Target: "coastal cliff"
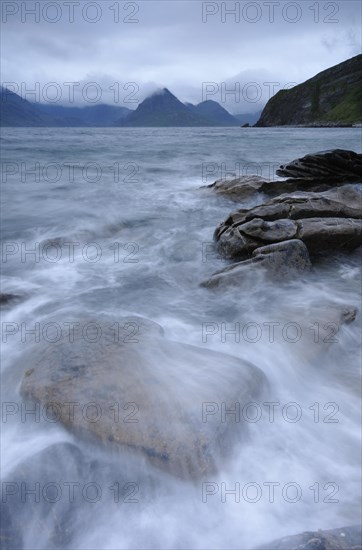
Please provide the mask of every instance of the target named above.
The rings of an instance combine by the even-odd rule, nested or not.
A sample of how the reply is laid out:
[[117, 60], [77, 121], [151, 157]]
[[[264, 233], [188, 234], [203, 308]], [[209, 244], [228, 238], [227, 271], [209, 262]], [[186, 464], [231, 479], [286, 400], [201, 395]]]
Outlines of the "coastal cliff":
[[351, 126], [362, 122], [362, 56], [361, 54], [324, 71], [303, 83], [287, 90], [281, 90], [270, 99], [266, 105], [256, 126], [260, 127], [279, 126]]

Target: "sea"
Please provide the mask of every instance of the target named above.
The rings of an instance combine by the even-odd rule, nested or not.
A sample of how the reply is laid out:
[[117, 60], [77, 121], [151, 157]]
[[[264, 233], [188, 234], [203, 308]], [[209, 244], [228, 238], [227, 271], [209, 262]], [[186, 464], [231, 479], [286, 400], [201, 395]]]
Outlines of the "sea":
[[[267, 197], [257, 196], [238, 204], [206, 188], [216, 180], [254, 174], [273, 180], [278, 166], [309, 153], [339, 148], [362, 152], [361, 129], [252, 128], [3, 128], [1, 132], [2, 270], [2, 292], [18, 297], [2, 307], [2, 417], [1, 426], [2, 544], [4, 548], [41, 549], [251, 549], [294, 533], [352, 525], [360, 522], [361, 405], [360, 398], [361, 262], [357, 253], [321, 262], [309, 275], [277, 283], [263, 274], [247, 277], [236, 287], [212, 290], [199, 285], [229, 263], [214, 251], [213, 231], [232, 211], [262, 203]], [[106, 315], [115, 320], [138, 315], [162, 325], [167, 339], [225, 353], [253, 363], [263, 371], [268, 383], [267, 397], [240, 415], [249, 437], [238, 440], [232, 457], [225, 457], [216, 473], [201, 481], [181, 479], [125, 453], [109, 453], [49, 419], [41, 407], [23, 402], [19, 391], [24, 365], [28, 365], [32, 347], [51, 338], [46, 329], [52, 322], [61, 338], [67, 338], [65, 319], [93, 318]], [[356, 319], [335, 332], [332, 326], [325, 328], [321, 304], [357, 310]], [[182, 358], [175, 358], [182, 373]]]

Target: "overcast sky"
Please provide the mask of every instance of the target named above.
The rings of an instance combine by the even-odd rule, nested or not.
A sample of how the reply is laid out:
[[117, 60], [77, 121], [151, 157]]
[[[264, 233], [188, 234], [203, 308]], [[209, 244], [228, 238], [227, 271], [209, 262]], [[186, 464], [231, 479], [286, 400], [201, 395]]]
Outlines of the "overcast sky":
[[61, 105], [72, 99], [72, 88], [75, 103], [116, 103], [132, 108], [155, 88], [166, 87], [184, 102], [197, 103], [205, 99], [215, 99], [234, 113], [254, 112], [266, 103], [273, 91], [302, 82], [321, 71], [361, 52], [361, 4], [359, 0], [325, 1], [305, 0], [294, 2], [278, 0], [209, 2], [196, 0], [130, 1], [45, 0], [39, 1], [2, 0], [1, 83], [12, 83], [19, 93], [38, 87], [36, 95], [26, 94], [27, 99], [41, 101], [58, 100]]

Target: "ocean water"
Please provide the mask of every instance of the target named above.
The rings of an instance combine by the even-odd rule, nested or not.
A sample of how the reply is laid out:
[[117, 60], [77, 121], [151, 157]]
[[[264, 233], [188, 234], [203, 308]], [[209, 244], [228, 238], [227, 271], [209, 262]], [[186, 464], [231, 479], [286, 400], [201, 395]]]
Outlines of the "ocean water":
[[[17, 294], [22, 298], [2, 311], [2, 424], [2, 523], [4, 548], [44, 549], [53, 548], [92, 549], [160, 548], [167, 549], [249, 549], [280, 537], [308, 530], [333, 528], [360, 522], [360, 310], [354, 322], [343, 326], [337, 335], [315, 332], [324, 322], [321, 304], [360, 309], [361, 270], [358, 253], [319, 265], [309, 277], [277, 285], [263, 276], [247, 278], [240, 287], [217, 292], [200, 287], [200, 283], [226, 264], [212, 250], [213, 230], [237, 205], [200, 187], [226, 176], [255, 173], [272, 178], [277, 166], [307, 153], [336, 148], [362, 150], [360, 129], [171, 129], [2, 129], [2, 292]], [[264, 402], [256, 405], [262, 416], [256, 421], [246, 420], [249, 437], [237, 443], [232, 457], [225, 458], [218, 473], [206, 480], [210, 485], [180, 480], [126, 454], [111, 455], [66, 431], [61, 425], [25, 414], [19, 393], [22, 371], [39, 329], [54, 319], [96, 318], [104, 313], [114, 319], [130, 315], [144, 316], [162, 325], [168, 339], [222, 352], [253, 362], [268, 378], [267, 403], [275, 403], [274, 417]], [[49, 482], [62, 489], [57, 498], [44, 496], [43, 490]], [[269, 323], [279, 323], [272, 338]], [[260, 197], [245, 204], [250, 207], [264, 199]], [[122, 495], [114, 495], [116, 482]]]

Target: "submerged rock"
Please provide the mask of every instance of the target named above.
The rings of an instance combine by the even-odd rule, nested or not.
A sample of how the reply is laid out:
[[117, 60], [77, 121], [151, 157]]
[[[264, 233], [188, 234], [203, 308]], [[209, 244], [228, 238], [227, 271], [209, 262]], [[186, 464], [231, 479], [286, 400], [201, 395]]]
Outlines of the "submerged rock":
[[[73, 443], [50, 443], [50, 445], [39, 449], [32, 449], [33, 453], [23, 458], [22, 462], [12, 470], [10, 486], [18, 489], [4, 496], [0, 505], [1, 520], [0, 525], [1, 550], [18, 550], [29, 547], [29, 534], [34, 528], [35, 524], [43, 527], [37, 535], [37, 547], [42, 548], [69, 548], [77, 523], [76, 519], [77, 508], [90, 510], [94, 503], [87, 502], [82, 493], [82, 489], [89, 480], [90, 463], [94, 461], [94, 457], [88, 455], [88, 462], [84, 455]], [[66, 499], [68, 479], [75, 481], [73, 490]], [[35, 491], [30, 499], [21, 488], [32, 487]], [[39, 494], [44, 498], [37, 498], [36, 490], [39, 486]], [[65, 478], [59, 474], [67, 471]], [[50, 516], [53, 521], [46, 521]]]
[[20, 295], [9, 293], [0, 293], [0, 307], [6, 306], [17, 303], [22, 299]]
[[314, 531], [306, 532], [296, 535], [282, 538], [259, 548], [255, 550], [362, 550], [362, 525], [356, 525], [335, 529]]
[[[116, 336], [113, 329], [102, 332], [102, 337], [91, 343], [85, 341], [82, 326], [99, 321], [83, 320], [74, 331], [74, 341], [59, 341], [52, 344], [38, 344], [26, 359], [27, 368], [21, 384], [21, 394], [52, 408], [66, 427], [83, 436], [90, 437], [113, 449], [134, 451], [148, 459], [151, 463], [176, 476], [198, 478], [216, 469], [219, 458], [231, 450], [234, 438], [240, 438], [241, 424], [221, 422], [220, 410], [222, 402], [229, 409], [236, 401], [247, 402], [258, 397], [265, 386], [265, 376], [257, 367], [234, 357], [167, 340], [158, 324], [137, 318], [123, 319]], [[213, 403], [212, 412], [204, 419], [205, 403]], [[78, 403], [72, 415], [67, 405], [69, 402]], [[113, 327], [114, 319], [107, 324]]]

